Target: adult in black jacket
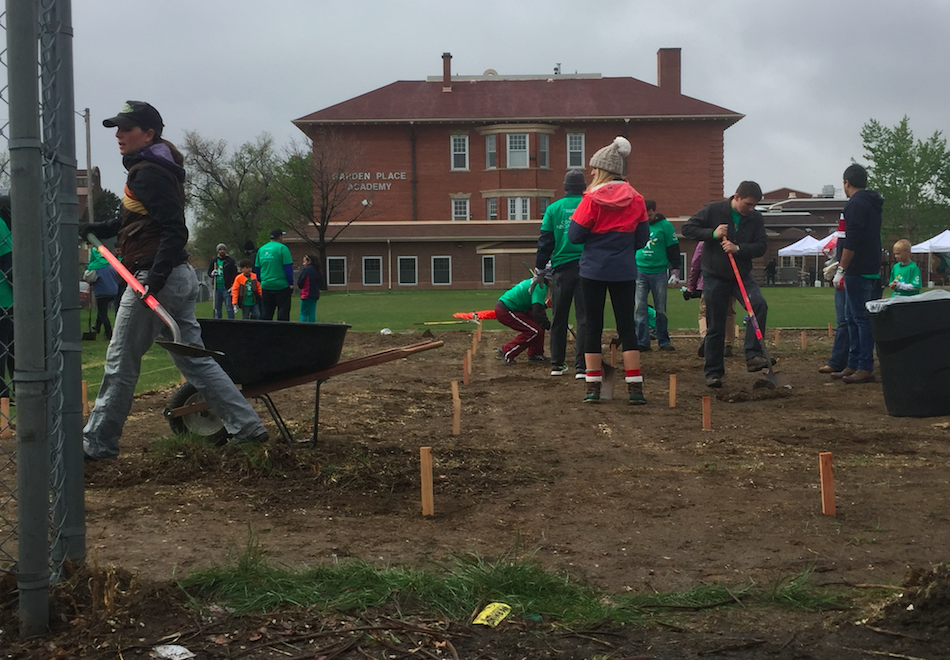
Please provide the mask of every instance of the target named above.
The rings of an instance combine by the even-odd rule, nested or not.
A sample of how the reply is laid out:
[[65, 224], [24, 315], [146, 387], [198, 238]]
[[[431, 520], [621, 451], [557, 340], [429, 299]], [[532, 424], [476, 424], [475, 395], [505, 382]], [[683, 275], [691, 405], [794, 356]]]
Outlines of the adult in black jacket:
[[[706, 384], [710, 387], [721, 387], [724, 370], [723, 358], [727, 307], [731, 296], [741, 300], [741, 294], [728, 254], [733, 254], [761, 330], [765, 332], [767, 317], [767, 304], [752, 273], [752, 261], [767, 251], [767, 237], [762, 216], [754, 207], [763, 198], [760, 186], [752, 181], [742, 181], [732, 197], [708, 204], [687, 221], [682, 230], [684, 237], [704, 242], [701, 265], [704, 280], [703, 295], [706, 303], [707, 331], [705, 342], [705, 366]], [[746, 329], [744, 349], [748, 372], [763, 370], [768, 365], [751, 324]]]
[[217, 319], [223, 318], [222, 306], [226, 307], [228, 319], [234, 319], [234, 311], [231, 294], [231, 288], [237, 275], [237, 267], [233, 258], [228, 255], [225, 243], [219, 243], [216, 248], [217, 254], [210, 261], [207, 272], [212, 279], [214, 294], [213, 316]]

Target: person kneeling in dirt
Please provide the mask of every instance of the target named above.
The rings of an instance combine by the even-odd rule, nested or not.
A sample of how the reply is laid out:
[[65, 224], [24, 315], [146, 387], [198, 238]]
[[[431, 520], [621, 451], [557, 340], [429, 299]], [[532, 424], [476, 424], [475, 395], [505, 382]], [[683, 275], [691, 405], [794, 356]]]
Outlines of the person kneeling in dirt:
[[521, 281], [502, 295], [496, 305], [495, 312], [497, 321], [519, 332], [517, 336], [497, 351], [498, 356], [504, 359], [507, 365], [514, 365], [516, 356], [527, 349], [529, 362], [547, 363], [548, 359], [544, 354], [545, 331], [551, 328], [545, 309], [547, 285], [551, 278], [551, 271], [545, 268], [538, 276]]
[[[162, 321], [141, 301], [149, 294], [155, 296], [180, 327], [183, 342], [202, 346], [200, 327], [195, 317], [198, 284], [194, 269], [188, 264], [185, 248], [188, 238], [184, 214], [184, 159], [175, 146], [162, 138], [163, 122], [157, 110], [146, 102], [128, 101], [116, 116], [103, 121], [104, 127], [115, 127], [119, 150], [128, 173], [120, 217], [109, 222], [79, 225], [81, 238], [91, 233], [100, 238], [118, 236], [117, 247], [126, 266], [146, 286], [142, 299], [130, 286], [123, 292], [106, 358], [103, 380], [93, 410], [83, 431], [83, 445], [86, 460], [110, 459], [118, 455], [120, 437], [131, 406], [143, 356], [164, 328]], [[227, 430], [238, 442], [267, 440], [267, 432], [260, 418], [214, 358], [168, 354], [187, 380], [194, 385], [222, 420]]]

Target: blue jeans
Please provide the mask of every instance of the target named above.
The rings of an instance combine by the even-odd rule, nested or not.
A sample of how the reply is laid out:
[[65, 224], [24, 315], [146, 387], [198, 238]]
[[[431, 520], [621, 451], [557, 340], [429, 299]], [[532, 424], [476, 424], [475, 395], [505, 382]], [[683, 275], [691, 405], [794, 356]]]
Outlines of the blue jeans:
[[835, 290], [834, 295], [834, 299], [837, 325], [834, 336], [834, 340], [831, 355], [826, 364], [831, 367], [836, 371], [842, 371], [847, 367], [850, 344], [848, 325], [846, 315], [847, 296], [845, 290]]
[[666, 313], [668, 276], [666, 271], [659, 273], [646, 273], [642, 271], [638, 271], [636, 283], [635, 318], [638, 344], [644, 346], [650, 346], [650, 333], [648, 311], [648, 295], [652, 292], [656, 317], [656, 333], [658, 344], [662, 346], [670, 344], [671, 342], [668, 330], [668, 318]]
[[[142, 357], [159, 335], [171, 339], [171, 333], [158, 317], [139, 300], [137, 293], [129, 286], [123, 294], [115, 321], [112, 339], [107, 350], [103, 379], [95, 404], [83, 432], [84, 452], [93, 459], [112, 458], [119, 454], [119, 439], [132, 404], [136, 384], [140, 373]], [[190, 357], [169, 353], [173, 362], [187, 380], [194, 385], [219, 416], [228, 432], [238, 439], [252, 438], [265, 432], [264, 423], [213, 357]], [[198, 287], [194, 271], [187, 263], [173, 268], [165, 287], [155, 296], [179, 325], [184, 343], [203, 346], [200, 327], [194, 313]], [[136, 275], [141, 281], [148, 271], [140, 271]]]
[[216, 288], [214, 292], [214, 318], [218, 319], [223, 318], [222, 313], [222, 304], [226, 307], [228, 319], [234, 319], [234, 309], [232, 303], [231, 291], [226, 289], [218, 289]]
[[849, 334], [849, 352], [847, 366], [851, 369], [873, 371], [874, 361], [874, 344], [872, 336], [870, 320], [865, 308], [865, 304], [874, 298], [878, 288], [878, 280], [865, 278], [857, 275], [850, 275], [845, 273], [846, 317]]

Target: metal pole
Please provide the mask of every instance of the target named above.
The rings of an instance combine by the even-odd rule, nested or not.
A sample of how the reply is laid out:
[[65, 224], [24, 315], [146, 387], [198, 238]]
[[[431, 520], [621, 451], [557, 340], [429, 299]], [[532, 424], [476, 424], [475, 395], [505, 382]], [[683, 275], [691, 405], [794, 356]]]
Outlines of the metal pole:
[[[50, 397], [53, 402], [62, 402], [62, 409], [51, 409], [50, 432], [53, 461], [53, 568], [57, 578], [64, 560], [80, 561], [85, 555], [84, 475], [82, 442], [81, 359], [81, 307], [79, 302], [78, 203], [76, 180], [76, 137], [75, 133], [71, 10], [71, 0], [54, 0], [54, 8], [48, 18], [52, 41], [48, 58], [55, 67], [44, 67], [44, 74], [49, 73], [48, 102], [43, 111], [50, 114], [53, 129], [46, 137], [48, 153], [54, 153], [57, 188], [56, 194], [59, 229], [48, 234], [54, 237], [58, 234], [58, 246], [51, 246], [50, 254], [59, 253], [59, 283], [62, 321], [58, 337], [52, 337], [47, 352], [47, 367], [52, 373], [61, 368], [62, 377], [59, 397]], [[52, 351], [58, 345], [62, 358]], [[87, 160], [89, 153], [87, 132]]]
[[49, 505], [48, 494], [49, 454], [46, 430], [47, 412], [46, 408], [45, 333], [36, 331], [44, 325], [42, 301], [44, 289], [43, 265], [39, 255], [43, 255], [43, 193], [37, 57], [38, 17], [36, 0], [6, 0], [7, 42], [10, 113], [11, 202], [15, 301], [14, 330], [16, 338], [16, 366], [14, 376], [17, 400], [18, 545], [17, 580], [19, 592], [20, 636], [39, 636], [48, 630], [49, 549], [47, 540]]
[[84, 116], [85, 122], [86, 154], [87, 186], [87, 196], [88, 222], [95, 222], [94, 207], [94, 181], [91, 156], [91, 132], [90, 127], [91, 119], [89, 108], [85, 108]]

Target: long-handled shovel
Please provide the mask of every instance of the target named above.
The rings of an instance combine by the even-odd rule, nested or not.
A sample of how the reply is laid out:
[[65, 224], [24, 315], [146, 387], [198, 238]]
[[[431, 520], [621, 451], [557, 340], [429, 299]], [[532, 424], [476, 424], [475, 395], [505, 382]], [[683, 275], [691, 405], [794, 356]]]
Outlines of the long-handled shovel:
[[766, 360], [765, 377], [773, 387], [777, 387], [779, 383], [777, 378], [772, 368], [772, 360], [769, 354], [766, 346], [766, 342], [756, 318], [748, 295], [737, 266], [736, 262], [732, 253], [727, 252], [735, 276], [743, 299], [746, 310], [753, 325], [756, 337], [759, 342], [763, 352], [763, 356]]
[[[170, 352], [191, 357], [223, 357], [223, 353], [205, 348], [197, 345], [185, 344], [182, 339], [180, 328], [175, 320], [153, 295], [149, 294], [142, 298], [143, 302], [156, 314], [169, 329], [172, 335], [172, 341], [162, 338], [155, 340], [158, 344]], [[95, 246], [127, 284], [142, 297], [145, 293], [145, 288], [109, 249], [92, 233], [88, 233], [84, 238], [90, 243]]]

